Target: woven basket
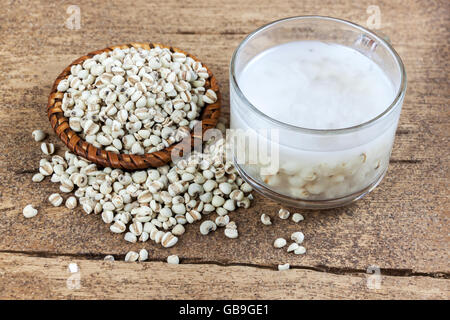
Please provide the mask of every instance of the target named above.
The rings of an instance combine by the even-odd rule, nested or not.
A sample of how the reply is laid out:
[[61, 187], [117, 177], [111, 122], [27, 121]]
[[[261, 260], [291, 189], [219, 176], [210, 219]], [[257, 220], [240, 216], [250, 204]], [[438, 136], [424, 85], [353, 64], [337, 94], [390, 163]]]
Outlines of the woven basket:
[[[217, 123], [220, 113], [220, 109], [221, 97], [216, 79], [208, 68], [203, 65], [208, 70], [209, 78], [205, 84], [205, 89], [212, 89], [217, 95], [217, 101], [212, 104], [206, 104], [202, 109], [200, 117], [202, 128], [202, 136], [191, 133], [191, 139], [184, 139], [180, 142], [172, 145], [160, 151], [139, 155], [116, 153], [97, 148], [83, 139], [69, 127], [69, 119], [65, 117], [61, 107], [62, 103], [63, 93], [57, 90], [58, 83], [69, 76], [71, 67], [74, 65], [83, 63], [85, 60], [103, 52], [111, 51], [116, 48], [124, 49], [133, 47], [146, 49], [148, 50], [157, 46], [170, 49], [173, 52], [180, 52], [193, 59], [199, 61], [196, 57], [179, 49], [156, 43], [131, 43], [129, 44], [113, 46], [92, 52], [75, 60], [68, 66], [63, 71], [57, 78], [54, 83], [48, 101], [47, 112], [51, 125], [55, 132], [72, 152], [103, 167], [107, 167], [118, 168], [126, 170], [133, 170], [144, 169], [152, 167], [158, 167], [170, 162], [172, 152], [176, 152], [177, 155], [182, 156], [184, 150], [190, 150], [197, 138], [197, 143], [201, 143], [203, 134], [207, 130], [215, 127]], [[183, 144], [191, 144], [188, 146]]]

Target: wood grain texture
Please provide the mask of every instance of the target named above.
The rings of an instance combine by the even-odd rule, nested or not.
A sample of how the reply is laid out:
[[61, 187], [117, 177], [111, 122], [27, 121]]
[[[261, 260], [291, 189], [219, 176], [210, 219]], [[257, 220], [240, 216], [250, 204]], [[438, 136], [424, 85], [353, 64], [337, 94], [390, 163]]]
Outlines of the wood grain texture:
[[[382, 276], [378, 287], [371, 283], [370, 275], [358, 274], [336, 275], [311, 270], [295, 269], [280, 271], [244, 266], [222, 266], [207, 264], [170, 265], [164, 262], [152, 262], [134, 263], [82, 260], [64, 257], [54, 258], [42, 258], [0, 253], [0, 299], [40, 299], [121, 299], [125, 297], [129, 299], [215, 299], [396, 299], [448, 299], [450, 295], [450, 288], [447, 280], [429, 278], [421, 276], [402, 277], [392, 276]], [[69, 263], [76, 263], [79, 271], [71, 274], [68, 268]], [[30, 288], [25, 293], [23, 287]]]
[[[0, 69], [5, 76], [0, 83], [0, 228], [0, 267], [10, 280], [0, 279], [1, 297], [60, 297], [87, 298], [102, 297], [102, 289], [108, 286], [108, 279], [97, 275], [94, 269], [103, 263], [94, 260], [113, 253], [119, 260], [129, 250], [145, 247], [153, 260], [162, 261], [170, 254], [178, 254], [184, 262], [201, 264], [167, 269], [163, 278], [165, 266], [154, 262], [138, 266], [123, 264], [108, 271], [109, 277], [133, 290], [140, 286], [150, 290], [135, 277], [136, 270], [156, 270], [163, 280], [181, 276], [192, 268], [211, 275], [219, 270], [235, 281], [236, 289], [227, 291], [230, 298], [249, 297], [248, 289], [257, 290], [244, 278], [256, 276], [260, 297], [267, 297], [271, 291], [263, 292], [265, 285], [279, 292], [297, 288], [296, 297], [411, 298], [425, 291], [423, 297], [448, 297], [449, 257], [449, 127], [449, 22], [450, 4], [446, 1], [428, 1], [426, 5], [419, 1], [321, 1], [227, 1], [165, 1], [105, 2], [75, 1], [2, 1], [0, 15]], [[120, 236], [111, 234], [98, 216], [86, 216], [80, 209], [52, 208], [47, 201], [48, 195], [56, 191], [57, 186], [47, 181], [37, 185], [30, 180], [37, 170], [41, 152], [31, 136], [33, 130], [41, 128], [52, 133], [46, 114], [46, 102], [54, 79], [69, 62], [89, 51], [120, 43], [139, 42], [159, 42], [184, 49], [205, 62], [217, 78], [222, 93], [223, 113], [229, 114], [228, 62], [234, 49], [246, 34], [265, 23], [287, 16], [313, 14], [334, 16], [365, 25], [368, 16], [366, 8], [378, 4], [381, 11], [381, 32], [388, 36], [403, 60], [408, 76], [408, 86], [388, 174], [376, 190], [352, 206], [325, 211], [304, 211], [305, 221], [298, 225], [275, 218], [272, 227], [261, 226], [259, 215], [264, 212], [274, 216], [281, 206], [258, 195], [249, 210], [240, 209], [231, 215], [239, 227], [239, 240], [227, 239], [221, 230], [206, 237], [199, 235], [198, 224], [189, 226], [175, 248], [163, 249], [152, 243], [129, 245]], [[59, 255], [85, 259], [86, 270], [91, 270], [90, 291], [83, 296], [57, 287], [58, 279], [43, 275], [42, 264], [50, 263], [56, 269]], [[300, 257], [272, 248], [272, 241], [278, 237], [287, 237], [298, 229], [306, 234], [307, 255]], [[360, 283], [370, 265], [378, 265], [384, 278], [392, 279], [392, 289], [376, 296]], [[261, 267], [273, 267], [285, 261], [298, 268], [276, 285]], [[77, 4], [81, 11], [81, 30], [69, 30], [64, 25], [67, 6]], [[148, 297], [186, 297], [182, 288], [167, 286], [166, 290], [147, 291]], [[39, 214], [31, 220], [24, 219], [21, 210], [28, 202], [39, 206]], [[202, 297], [213, 288], [200, 281], [192, 298]], [[66, 148], [53, 133], [48, 140], [57, 144], [59, 153]], [[315, 288], [309, 297], [302, 286]], [[126, 296], [124, 291], [114, 293], [114, 297]], [[206, 263], [227, 264], [221, 267]], [[23, 252], [37, 257], [21, 256]], [[292, 281], [297, 276], [303, 281]]]

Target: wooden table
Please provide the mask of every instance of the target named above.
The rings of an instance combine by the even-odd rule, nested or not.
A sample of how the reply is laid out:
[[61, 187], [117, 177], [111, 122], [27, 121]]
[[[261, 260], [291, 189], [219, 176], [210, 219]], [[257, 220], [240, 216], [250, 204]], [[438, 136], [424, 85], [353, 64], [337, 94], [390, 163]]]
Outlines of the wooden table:
[[[450, 298], [449, 265], [449, 198], [448, 194], [449, 136], [449, 22], [450, 6], [448, 1], [322, 1], [237, 1], [103, 1], [1, 1], [0, 23], [0, 137], [0, 298], [122, 298], [197, 299], [213, 298], [320, 299]], [[63, 207], [52, 208], [46, 198], [58, 188], [47, 180], [38, 185], [30, 180], [37, 170], [41, 152], [31, 136], [32, 130], [41, 128], [51, 133], [45, 111], [48, 94], [53, 80], [68, 63], [87, 52], [114, 44], [151, 41], [174, 45], [195, 54], [212, 69], [219, 81], [224, 98], [224, 113], [229, 113], [228, 64], [233, 51], [246, 34], [266, 23], [286, 16], [315, 14], [339, 17], [365, 25], [369, 15], [366, 11], [370, 5], [378, 5], [381, 13], [381, 32], [387, 35], [405, 63], [408, 76], [408, 87], [388, 174], [379, 187], [369, 195], [349, 207], [325, 211], [304, 211], [305, 220], [298, 225], [277, 218], [271, 227], [263, 226], [258, 219], [263, 211], [275, 217], [280, 205], [257, 195], [252, 208], [231, 214], [239, 227], [239, 239], [233, 240], [225, 237], [222, 230], [204, 237], [199, 234], [198, 224], [187, 226], [187, 232], [173, 249], [163, 249], [151, 242], [132, 245], [110, 232], [98, 216], [84, 214], [79, 208], [73, 212]], [[298, 229], [305, 233], [306, 256], [297, 256], [272, 248], [275, 237], [287, 237]], [[150, 251], [150, 262], [130, 264], [121, 261], [128, 250], [138, 250], [143, 246]], [[80, 6], [81, 30], [71, 30], [64, 25], [70, 14], [65, 12], [72, 3]], [[366, 284], [375, 277], [366, 272], [371, 265], [381, 268], [381, 283], [378, 289]], [[34, 219], [25, 219], [21, 213], [27, 203], [39, 205], [39, 213]], [[179, 254], [182, 264], [175, 266], [163, 262], [169, 254]], [[289, 262], [292, 270], [284, 272], [275, 271], [277, 265]], [[80, 269], [78, 275], [68, 272], [68, 263], [77, 263]], [[52, 132], [50, 139], [62, 151], [66, 150]], [[116, 263], [102, 261], [106, 254], [115, 254]]]

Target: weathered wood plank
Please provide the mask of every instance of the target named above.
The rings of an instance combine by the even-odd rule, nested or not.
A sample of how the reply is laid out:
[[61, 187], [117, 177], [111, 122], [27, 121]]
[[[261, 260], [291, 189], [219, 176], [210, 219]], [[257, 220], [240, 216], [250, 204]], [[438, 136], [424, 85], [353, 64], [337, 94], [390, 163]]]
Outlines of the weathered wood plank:
[[[258, 1], [181, 1], [169, 0], [164, 3], [138, 0], [131, 4], [125, 1], [92, 2], [85, 0], [77, 2], [81, 10], [81, 30], [70, 30], [64, 27], [68, 3], [41, 0], [30, 5], [28, 1], [3, 1], [0, 16], [0, 69], [4, 75], [0, 84], [0, 230], [0, 251], [32, 252], [100, 257], [106, 254], [124, 255], [128, 250], [146, 247], [153, 259], [162, 260], [170, 254], [177, 253], [186, 261], [200, 263], [210, 262], [251, 264], [272, 267], [277, 264], [288, 262], [295, 266], [343, 272], [364, 272], [369, 265], [377, 265], [393, 273], [406, 275], [412, 272], [427, 275], [443, 273], [448, 277], [449, 210], [448, 171], [450, 157], [449, 138], [449, 75], [448, 15], [450, 5], [449, 1], [428, 1], [426, 5], [418, 1], [378, 1], [382, 17], [381, 32], [387, 35], [403, 59], [408, 75], [408, 87], [388, 175], [379, 187], [369, 196], [349, 207], [322, 212], [304, 211], [306, 220], [297, 226], [277, 219], [272, 227], [263, 227], [259, 221], [259, 214], [264, 212], [274, 215], [279, 208], [278, 204], [258, 196], [252, 208], [231, 214], [239, 226], [240, 238], [235, 241], [225, 238], [221, 230], [207, 237], [199, 235], [198, 225], [190, 226], [175, 248], [164, 250], [151, 243], [130, 245], [119, 236], [111, 234], [98, 216], [87, 216], [77, 209], [72, 213], [64, 208], [51, 208], [45, 198], [58, 188], [49, 182], [34, 185], [30, 180], [41, 156], [38, 146], [31, 138], [30, 133], [37, 128], [50, 129], [45, 113], [47, 96], [54, 78], [72, 60], [90, 51], [118, 43], [152, 41], [172, 44], [195, 54], [211, 68], [219, 81], [224, 98], [224, 113], [228, 115], [228, 63], [234, 49], [245, 35], [264, 23], [287, 16], [313, 14], [335, 16], [365, 25], [368, 15], [365, 10], [374, 1], [290, 1], [276, 2], [268, 0]], [[242, 283], [241, 289], [255, 289], [248, 279], [261, 272], [260, 281], [283, 297], [282, 288], [296, 292], [295, 297], [303, 298], [374, 297], [444, 297], [443, 292], [449, 295], [444, 280], [427, 277], [388, 277], [390, 294], [364, 291], [363, 275], [337, 275], [307, 270], [292, 270], [278, 283], [265, 273], [273, 271], [246, 267], [219, 267], [201, 264], [168, 268], [165, 283], [169, 289], [160, 288], [145, 292], [146, 297], [174, 297], [186, 294], [182, 287], [170, 285], [168, 279], [204, 270], [212, 280], [215, 272], [224, 273], [236, 283]], [[91, 276], [88, 280], [90, 293], [77, 294], [63, 289], [46, 289], [45, 285], [56, 288], [65, 277], [61, 268], [57, 279], [43, 276], [41, 267], [51, 260], [53, 268], [58, 268], [58, 259], [19, 257], [1, 254], [0, 271], [4, 260], [16, 266], [7, 270], [12, 282], [0, 282], [10, 293], [4, 297], [30, 297], [41, 290], [25, 286], [23, 290], [13, 286], [28, 282], [42, 289], [41, 297], [96, 297], [108, 284], [108, 277], [94, 278], [95, 270], [102, 262], [82, 261]], [[273, 239], [301, 229], [305, 234], [308, 253], [303, 258], [272, 248]], [[167, 266], [156, 263], [132, 266], [118, 263], [119, 271], [130, 276], [136, 283], [127, 284], [111, 273], [116, 285], [124, 285], [127, 289], [112, 296], [119, 298], [137, 288], [136, 270], [155, 268], [162, 278]], [[33, 219], [25, 220], [20, 211], [28, 203], [40, 204], [40, 214]], [[199, 280], [198, 293], [201, 299], [201, 289], [209, 282]], [[257, 297], [269, 297], [260, 289]], [[310, 296], [305, 288], [314, 288]], [[227, 288], [226, 294], [232, 294], [232, 287]], [[49, 140], [57, 142], [53, 134]], [[29, 260], [32, 267], [26, 269]]]
[[[38, 185], [29, 181], [33, 173], [16, 174], [7, 182], [2, 203], [4, 209], [0, 223], [1, 242], [0, 250], [29, 251], [46, 251], [55, 253], [84, 254], [124, 254], [129, 250], [145, 247], [156, 257], [162, 259], [173, 253], [198, 261], [218, 261], [230, 263], [251, 263], [270, 265], [286, 262], [300, 266], [324, 266], [365, 270], [369, 265], [376, 264], [383, 268], [396, 269], [410, 269], [416, 272], [448, 272], [448, 211], [442, 206], [448, 199], [441, 189], [446, 183], [441, 178], [441, 187], [436, 184], [438, 178], [424, 176], [433, 169], [422, 164], [394, 163], [384, 182], [366, 198], [349, 207], [321, 212], [315, 211], [303, 212], [306, 219], [297, 226], [291, 220], [284, 221], [276, 217], [272, 226], [263, 226], [259, 220], [260, 213], [265, 212], [275, 217], [279, 205], [258, 195], [253, 206], [247, 211], [241, 209], [230, 216], [239, 226], [239, 240], [226, 239], [221, 229], [205, 237], [200, 235], [197, 224], [187, 226], [187, 231], [176, 246], [168, 250], [150, 242], [133, 245], [123, 241], [122, 236], [111, 234], [99, 216], [84, 214], [79, 208], [72, 213], [66, 208], [52, 208], [46, 199], [57, 187], [48, 181]], [[272, 243], [278, 236], [289, 238], [291, 232], [302, 230], [306, 236], [305, 245], [308, 250], [307, 256], [301, 257], [273, 248]], [[39, 204], [40, 214], [29, 221], [21, 215], [21, 208], [27, 203]], [[411, 177], [422, 172], [421, 180], [411, 184]]]
[[[169, 265], [163, 262], [154, 262], [134, 263], [81, 260], [66, 258], [43, 258], [1, 253], [0, 258], [0, 299], [446, 299], [450, 298], [449, 282], [442, 279], [419, 276], [402, 277], [381, 275], [378, 289], [370, 279], [374, 275], [366, 274], [353, 274], [339, 275], [309, 270], [295, 269], [280, 271], [244, 266], [221, 266], [206, 264]], [[76, 263], [79, 268], [79, 273], [69, 273], [68, 263]]]

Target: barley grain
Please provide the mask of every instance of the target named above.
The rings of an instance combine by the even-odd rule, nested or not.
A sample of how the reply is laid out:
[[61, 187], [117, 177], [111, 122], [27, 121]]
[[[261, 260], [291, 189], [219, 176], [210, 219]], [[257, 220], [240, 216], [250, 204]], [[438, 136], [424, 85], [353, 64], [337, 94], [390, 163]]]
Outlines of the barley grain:
[[179, 257], [176, 255], [171, 255], [167, 257], [167, 263], [172, 264], [179, 264]]
[[292, 217], [292, 220], [296, 223], [297, 223], [304, 220], [304, 217], [299, 213], [294, 213]]
[[49, 202], [54, 206], [56, 207], [61, 205], [63, 201], [63, 199], [60, 194], [56, 193], [52, 193], [48, 198]]
[[39, 182], [43, 181], [44, 177], [45, 178], [43, 174], [39, 173], [35, 173], [37, 174], [33, 175], [32, 180], [34, 182]]
[[32, 133], [32, 135], [35, 141], [38, 142], [39, 142], [45, 139], [46, 138], [46, 134], [41, 130], [34, 130]]
[[140, 262], [148, 260], [148, 257], [149, 255], [147, 250], [143, 248], [139, 251], [139, 255], [138, 259]]
[[133, 251], [129, 251], [126, 255], [124, 260], [126, 261], [124, 262], [134, 262], [138, 260], [139, 256], [139, 254], [137, 252]]
[[70, 209], [74, 209], [77, 205], [77, 200], [75, 196], [71, 196], [66, 199], [65, 206]]
[[279, 217], [284, 220], [284, 219], [288, 219], [290, 215], [290, 212], [288, 210], [284, 209], [280, 209], [278, 213]]
[[38, 210], [34, 208], [30, 203], [29, 205], [25, 206], [23, 210], [23, 214], [25, 218], [31, 218], [37, 215], [38, 211]]
[[299, 246], [298, 244], [294, 242], [295, 243], [290, 244], [287, 250], [287, 252], [291, 252], [296, 250]]
[[278, 270], [280, 271], [284, 271], [290, 269], [290, 266], [287, 262], [286, 264], [280, 265], [278, 265]]
[[263, 213], [261, 216], [261, 222], [265, 225], [270, 225], [272, 224], [270, 216], [266, 215], [268, 214]]
[[297, 244], [301, 244], [303, 242], [304, 238], [304, 234], [301, 232], [293, 232], [291, 236], [291, 240], [295, 241]]
[[205, 220], [200, 226], [200, 232], [202, 235], [206, 235], [212, 231], [215, 231], [217, 228], [216, 224], [213, 221], [209, 220]]
[[295, 254], [300, 255], [305, 254], [306, 252], [306, 248], [302, 246], [297, 246], [299, 247], [295, 249], [294, 252]]
[[277, 248], [281, 248], [285, 246], [286, 244], [286, 240], [283, 238], [277, 238], [274, 242], [274, 247]]

